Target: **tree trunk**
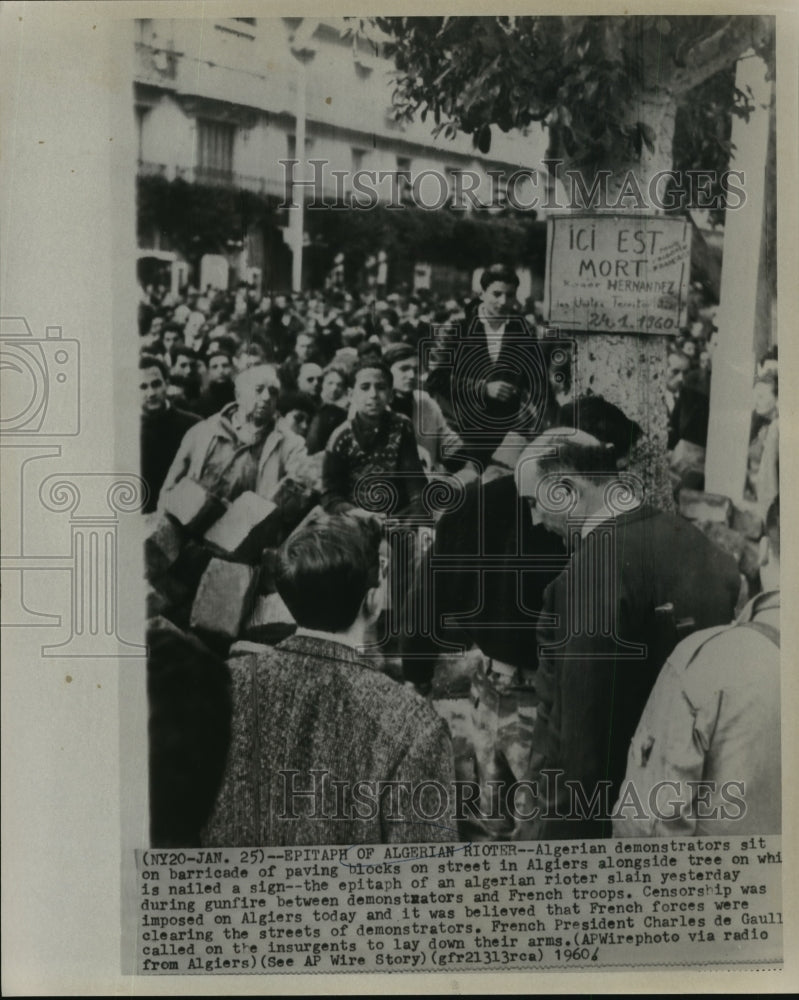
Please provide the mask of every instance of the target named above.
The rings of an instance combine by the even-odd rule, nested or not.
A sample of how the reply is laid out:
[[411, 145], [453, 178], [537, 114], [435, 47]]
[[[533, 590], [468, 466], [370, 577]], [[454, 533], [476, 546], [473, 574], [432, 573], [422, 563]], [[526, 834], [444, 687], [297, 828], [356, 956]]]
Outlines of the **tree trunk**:
[[[576, 359], [573, 384], [575, 396], [586, 394], [600, 395], [620, 408], [643, 428], [642, 438], [630, 458], [630, 470], [643, 480], [646, 501], [662, 509], [673, 509], [673, 499], [668, 472], [667, 451], [668, 421], [665, 392], [665, 380], [667, 361], [667, 337], [659, 334], [608, 334], [593, 332], [576, 332], [573, 336], [576, 343]], [[608, 183], [609, 205], [614, 206], [620, 192], [641, 190], [649, 206], [648, 185], [658, 171], [672, 169], [672, 144], [676, 107], [671, 97], [646, 94], [631, 102], [627, 116], [628, 124], [645, 123], [652, 148], [643, 141], [639, 160], [603, 165], [613, 173]], [[655, 207], [641, 207], [634, 195], [625, 199], [625, 206], [613, 211], [650, 214]], [[593, 178], [585, 177], [589, 191]]]

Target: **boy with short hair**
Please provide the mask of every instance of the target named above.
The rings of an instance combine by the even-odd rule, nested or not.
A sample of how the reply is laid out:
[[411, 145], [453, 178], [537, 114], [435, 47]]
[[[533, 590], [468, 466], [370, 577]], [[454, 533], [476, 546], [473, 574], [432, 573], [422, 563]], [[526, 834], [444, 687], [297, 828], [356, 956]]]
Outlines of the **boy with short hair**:
[[326, 515], [296, 531], [280, 548], [275, 578], [278, 592], [299, 626], [296, 633], [273, 649], [232, 660], [233, 727], [226, 771], [213, 815], [204, 832], [203, 842], [210, 846], [396, 843], [457, 840], [453, 792], [454, 767], [448, 726], [422, 697], [377, 671], [359, 653], [383, 608], [387, 552], [380, 527], [373, 519]]
[[413, 425], [408, 418], [389, 409], [392, 396], [392, 375], [388, 367], [381, 361], [362, 360], [355, 371], [351, 402], [352, 416], [335, 430], [328, 441], [324, 458], [322, 506], [330, 513], [343, 512], [356, 507], [370, 509], [370, 499], [382, 498], [386, 488], [395, 495], [387, 509], [379, 511], [395, 517], [422, 514], [421, 495], [427, 481], [419, 456]]

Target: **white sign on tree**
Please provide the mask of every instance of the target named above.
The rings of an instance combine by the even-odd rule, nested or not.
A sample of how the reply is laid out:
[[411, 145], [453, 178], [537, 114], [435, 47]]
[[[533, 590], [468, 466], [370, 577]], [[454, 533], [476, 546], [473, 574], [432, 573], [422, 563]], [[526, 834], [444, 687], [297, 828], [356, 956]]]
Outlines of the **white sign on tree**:
[[544, 312], [547, 322], [553, 326], [576, 330], [615, 333], [674, 333], [685, 324], [691, 248], [691, 228], [688, 220], [661, 216], [586, 214], [550, 218], [548, 225], [548, 241]]

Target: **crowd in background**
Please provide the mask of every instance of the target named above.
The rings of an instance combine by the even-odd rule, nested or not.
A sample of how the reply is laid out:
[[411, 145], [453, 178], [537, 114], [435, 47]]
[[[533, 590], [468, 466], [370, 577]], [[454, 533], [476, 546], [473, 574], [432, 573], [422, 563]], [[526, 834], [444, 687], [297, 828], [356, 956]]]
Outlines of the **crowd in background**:
[[[714, 321], [714, 309], [694, 309], [696, 317], [670, 344], [667, 366], [668, 447], [671, 454], [671, 470], [676, 487], [704, 489], [704, 471], [710, 411], [710, 389], [714, 355], [719, 342], [720, 333]], [[778, 351], [775, 344], [758, 358], [752, 392], [752, 416], [749, 437], [749, 449], [744, 498], [755, 503], [764, 515], [777, 492], [778, 378]]]
[[[185, 287], [179, 295], [170, 295], [165, 285], [153, 284], [141, 290], [138, 321], [140, 351], [159, 358], [167, 365], [169, 400], [178, 408], [205, 418], [233, 400], [234, 373], [261, 361], [278, 364], [282, 390], [277, 410], [307, 438], [310, 453], [320, 451], [347, 407], [352, 372], [359, 359], [401, 343], [415, 347], [438, 326], [463, 323], [473, 305], [473, 298], [446, 298], [429, 292], [388, 294], [380, 300], [372, 291], [354, 294], [340, 289], [268, 296], [245, 285], [226, 291]], [[688, 325], [669, 341], [666, 381], [668, 444], [675, 487], [703, 488], [713, 356], [719, 339], [714, 306], [706, 301], [698, 285], [690, 292]], [[776, 450], [778, 403], [777, 346], [772, 347], [759, 359], [753, 386], [749, 458], [745, 497], [767, 508], [775, 493], [773, 461]], [[529, 298], [516, 306], [531, 331], [542, 331], [541, 304]], [[562, 401], [568, 397], [568, 380], [557, 387]], [[418, 372], [422, 384], [427, 372]]]
[[[495, 264], [482, 274], [479, 294], [461, 300], [430, 294], [354, 294], [341, 289], [266, 296], [243, 284], [226, 291], [189, 288], [174, 296], [161, 284], [142, 288], [138, 320], [142, 401], [142, 464], [151, 534], [146, 560], [152, 615], [167, 623], [167, 640], [151, 639], [151, 698], [164, 697], [157, 665], [181, 663], [172, 641], [206, 643], [197, 659], [227, 655], [239, 640], [279, 649], [286, 636], [303, 635], [302, 618], [274, 613], [284, 595], [278, 579], [297, 572], [310, 589], [298, 605], [323, 647], [289, 649], [299, 671], [338, 633], [347, 636], [412, 602], [430, 558], [470, 553], [477, 533], [487, 554], [504, 559], [484, 591], [484, 581], [459, 572], [422, 595], [439, 618], [464, 619], [451, 635], [482, 655], [473, 677], [475, 765], [481, 787], [518, 780], [556, 763], [590, 787], [597, 760], [612, 761], [614, 790], [624, 773], [624, 756], [659, 669], [683, 633], [730, 622], [743, 591], [736, 563], [685, 521], [641, 505], [624, 524], [627, 557], [638, 545], [652, 569], [639, 580], [622, 579], [625, 608], [644, 602], [626, 625], [649, 652], [626, 697], [605, 706], [605, 692], [588, 688], [539, 655], [528, 617], [554, 601], [552, 619], [565, 623], [566, 595], [557, 593], [573, 542], [568, 524], [537, 506], [545, 466], [528, 448], [551, 432], [567, 460], [546, 470], [575, 484], [582, 515], [607, 516], [591, 476], [610, 484], [642, 430], [601, 396], [574, 398], [570, 354], [545, 334], [538, 302], [517, 302], [518, 278], [511, 269]], [[686, 328], [669, 341], [666, 383], [669, 461], [675, 497], [683, 487], [703, 490], [713, 356], [719, 337], [711, 309], [693, 288]], [[357, 620], [319, 626], [312, 568], [334, 575], [327, 562], [365, 559], [350, 521], [310, 524], [319, 510], [333, 519], [380, 511], [426, 535], [426, 543], [395, 550], [389, 604], [377, 611], [366, 585]], [[763, 523], [777, 493], [777, 348], [757, 362], [746, 496], [760, 506]], [[162, 782], [151, 787], [156, 842], [193, 842], [198, 833], [174, 834], [175, 813], [209, 816], [226, 753], [217, 752], [195, 767], [204, 791], [187, 805], [185, 787]], [[403, 665], [394, 679], [429, 697], [437, 655], [424, 635], [382, 646]], [[479, 801], [491, 818], [468, 836], [592, 836], [591, 829], [519, 826], [505, 806], [487, 803]], [[437, 477], [456, 476], [466, 489], [463, 507], [443, 516], [431, 506], [427, 486]], [[218, 626], [219, 607], [252, 600], [252, 583], [270, 614]], [[243, 519], [226, 553], [215, 525], [228, 508]], [[439, 730], [423, 712], [419, 724], [427, 740], [435, 729], [435, 759], [450, 759]], [[518, 577], [513, 561], [520, 555], [544, 559], [543, 568]], [[211, 752], [215, 727], [230, 737], [230, 718], [206, 727], [200, 757]], [[355, 537], [350, 552], [318, 551], [323, 539]], [[309, 565], [288, 566], [286, 552], [293, 539]], [[422, 711], [403, 695], [392, 712]], [[217, 806], [218, 843], [231, 833]], [[602, 593], [606, 614], [615, 614], [616, 595]], [[185, 713], [179, 690], [168, 683], [169, 698]], [[151, 743], [151, 762], [161, 759], [157, 735]], [[571, 710], [576, 730], [570, 736], [563, 728]], [[270, 525], [268, 536], [258, 536], [259, 519]], [[227, 782], [220, 801], [237, 796]], [[256, 498], [277, 509], [277, 522]], [[222, 569], [208, 564], [223, 551]]]

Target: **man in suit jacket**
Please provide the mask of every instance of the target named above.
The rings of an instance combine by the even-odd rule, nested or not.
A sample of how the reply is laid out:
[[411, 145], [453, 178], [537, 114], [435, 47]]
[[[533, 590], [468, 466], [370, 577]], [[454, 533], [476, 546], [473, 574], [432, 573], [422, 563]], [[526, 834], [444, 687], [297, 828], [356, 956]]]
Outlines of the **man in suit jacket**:
[[572, 555], [567, 568], [545, 589], [543, 611], [553, 624], [540, 633], [537, 691], [540, 696], [528, 777], [537, 784], [538, 814], [522, 825], [520, 839], [575, 838], [610, 835], [609, 814], [625, 771], [628, 746], [660, 669], [680, 634], [729, 622], [740, 590], [736, 563], [687, 521], [642, 503], [618, 480], [614, 447], [585, 432], [556, 427], [539, 436], [521, 457], [515, 473], [519, 492], [527, 500], [533, 520], [562, 535]]
[[379, 672], [359, 652], [383, 607], [387, 552], [380, 528], [372, 518], [333, 514], [299, 529], [279, 551], [276, 588], [299, 626], [296, 634], [270, 650], [231, 661], [233, 710], [232, 735], [226, 770], [214, 812], [202, 838], [206, 845], [287, 845], [449, 841], [459, 840], [454, 816], [454, 765], [448, 726], [422, 697]]
[[[503, 838], [515, 828], [516, 820], [510, 802], [502, 803], [502, 817], [490, 805], [493, 783], [502, 782], [507, 786], [526, 778], [537, 706], [538, 632], [545, 622], [542, 615], [545, 588], [559, 576], [568, 562], [563, 537], [531, 519], [526, 499], [520, 496], [512, 473], [487, 482], [469, 483], [457, 508], [444, 514], [438, 522], [433, 546], [427, 551], [408, 598], [412, 609], [426, 603], [435, 630], [412, 629], [401, 640], [404, 674], [421, 692], [430, 688], [441, 643], [476, 644], [483, 656], [472, 676], [471, 690], [475, 772], [481, 787], [485, 813], [493, 814], [490, 822], [482, 821], [492, 837]], [[624, 464], [642, 429], [619, 409], [599, 396], [583, 396], [559, 409], [558, 425], [588, 429], [602, 441], [613, 443], [617, 464]]]
[[445, 331], [439, 338], [441, 347], [430, 354], [430, 371], [425, 388], [439, 404], [447, 421], [465, 442], [467, 456], [486, 465], [509, 431], [524, 431], [536, 423], [551, 393], [548, 386], [548, 346], [538, 342], [520, 315], [516, 294], [520, 280], [512, 268], [494, 264], [485, 270], [481, 278], [482, 295], [478, 307], [455, 332]]

